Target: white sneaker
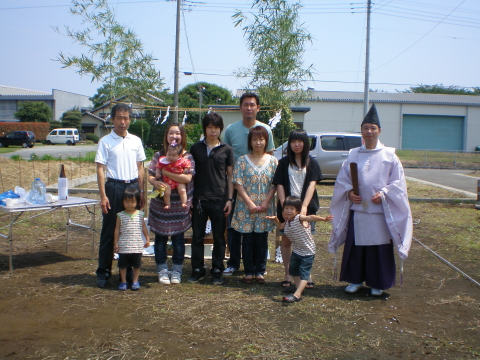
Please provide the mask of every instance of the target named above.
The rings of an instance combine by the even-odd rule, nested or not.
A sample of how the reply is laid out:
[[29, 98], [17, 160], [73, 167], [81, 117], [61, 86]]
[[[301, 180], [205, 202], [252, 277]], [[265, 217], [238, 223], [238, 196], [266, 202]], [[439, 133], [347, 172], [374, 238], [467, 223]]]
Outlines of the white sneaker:
[[361, 284], [350, 284], [345, 288], [345, 292], [350, 293], [354, 293], [358, 291], [363, 287], [363, 283], [359, 283]]
[[181, 276], [180, 272], [179, 272], [175, 270], [174, 269], [171, 273], [170, 278], [170, 283], [173, 284], [180, 284], [181, 282]]
[[168, 270], [164, 269], [158, 274], [159, 281], [161, 284], [168, 285], [171, 283], [170, 280], [170, 273]]
[[227, 267], [223, 272], [223, 276], [229, 276], [233, 275], [233, 274], [236, 270], [236, 269], [231, 267]]
[[371, 288], [371, 295], [374, 296], [381, 296], [383, 294], [383, 290], [379, 289]]

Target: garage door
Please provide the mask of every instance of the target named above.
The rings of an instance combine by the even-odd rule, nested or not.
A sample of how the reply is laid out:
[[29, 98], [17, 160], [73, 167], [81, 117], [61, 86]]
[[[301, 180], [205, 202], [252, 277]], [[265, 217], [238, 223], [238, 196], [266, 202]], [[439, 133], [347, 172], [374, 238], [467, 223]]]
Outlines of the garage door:
[[420, 115], [403, 115], [402, 149], [418, 149], [441, 150], [464, 150], [464, 117], [460, 116], [442, 116]]

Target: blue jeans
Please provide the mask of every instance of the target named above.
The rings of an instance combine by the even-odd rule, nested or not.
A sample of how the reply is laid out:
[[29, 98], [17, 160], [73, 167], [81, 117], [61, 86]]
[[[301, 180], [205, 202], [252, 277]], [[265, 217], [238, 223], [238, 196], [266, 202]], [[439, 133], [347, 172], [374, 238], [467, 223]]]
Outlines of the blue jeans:
[[[184, 232], [179, 234], [173, 235], [171, 237], [173, 251], [172, 260], [172, 270], [178, 271], [181, 275], [183, 269], [183, 265], [185, 252], [185, 245]], [[157, 269], [157, 273], [159, 273], [163, 270], [168, 270], [167, 257], [167, 246], [168, 236], [165, 236], [156, 234], [155, 237], [154, 252], [155, 250], [155, 260]]]
[[292, 252], [290, 260], [289, 271], [289, 275], [294, 276], [299, 276], [301, 280], [309, 281], [312, 266], [316, 255], [311, 255], [303, 256], [299, 255], [294, 252]]
[[245, 275], [263, 276], [265, 272], [268, 250], [268, 232], [256, 233], [258, 232], [253, 232], [249, 233], [243, 233], [242, 254], [243, 262], [245, 271]]

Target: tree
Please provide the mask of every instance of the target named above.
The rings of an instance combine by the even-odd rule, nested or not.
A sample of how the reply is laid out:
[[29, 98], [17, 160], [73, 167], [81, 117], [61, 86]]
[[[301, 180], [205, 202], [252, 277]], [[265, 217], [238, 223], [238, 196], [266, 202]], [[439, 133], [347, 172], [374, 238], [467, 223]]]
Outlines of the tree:
[[75, 128], [79, 130], [81, 130], [81, 116], [82, 118], [81, 112], [78, 107], [75, 107], [63, 113], [61, 118], [62, 124], [63, 127], [68, 128]]
[[408, 89], [400, 92], [409, 93], [420, 93], [443, 94], [466, 95], [480, 95], [480, 87], [475, 87], [471, 88], [466, 88], [453, 85], [449, 86], [444, 86], [443, 84], [429, 85], [425, 85], [421, 84], [416, 86], [411, 87]]
[[[205, 108], [209, 105], [216, 104], [228, 105], [236, 103], [230, 91], [227, 89], [211, 83], [205, 82], [199, 82], [185, 86], [179, 92], [179, 108], [200, 108], [200, 93], [201, 91], [202, 103], [202, 107]], [[201, 119], [200, 110], [199, 112], [187, 112], [187, 118], [191, 121], [198, 118], [200, 123]]]
[[[60, 52], [56, 59], [65, 67], [76, 67], [79, 75], [90, 75], [93, 83], [94, 80], [108, 85], [109, 99], [118, 97], [125, 94], [134, 95], [145, 98], [145, 94], [150, 90], [160, 90], [163, 84], [153, 64], [153, 55], [144, 53], [143, 44], [132, 30], [118, 23], [112, 10], [108, 4], [108, 0], [72, 0], [73, 7], [69, 10], [72, 14], [81, 16], [86, 27], [82, 30], [75, 30], [65, 27], [65, 34], [81, 45], [87, 47], [88, 52], [79, 56], [68, 56]], [[61, 33], [57, 26], [56, 31]]]
[[123, 96], [123, 89], [119, 88], [117, 88], [113, 90], [111, 85], [109, 84], [104, 84], [99, 88], [97, 89], [97, 93], [92, 97], [89, 98], [93, 105], [93, 109], [95, 109], [101, 106], [106, 102], [110, 100], [113, 96], [112, 97], [113, 92], [115, 92], [116, 96], [116, 98]]
[[252, 6], [256, 10], [251, 21], [243, 12], [239, 11], [232, 16], [235, 26], [242, 26], [247, 40], [249, 50], [253, 56], [253, 63], [251, 67], [240, 69], [236, 76], [243, 77], [251, 76], [248, 86], [257, 90], [266, 111], [261, 115], [261, 120], [264, 121], [272, 117], [278, 110], [282, 109], [282, 120], [275, 132], [277, 144], [283, 143], [291, 130], [295, 128], [290, 107], [291, 102], [298, 103], [306, 99], [308, 92], [301, 90], [302, 82], [312, 77], [312, 65], [303, 68], [303, 56], [306, 42], [311, 42], [311, 36], [300, 22], [298, 12], [301, 7], [300, 3], [289, 4], [288, 0], [254, 0]]
[[18, 111], [13, 115], [17, 118], [22, 122], [49, 122], [53, 120], [53, 114], [52, 110], [45, 102], [39, 101], [25, 101], [20, 103]]
[[150, 125], [147, 121], [143, 120], [132, 120], [128, 131], [136, 135], [141, 139], [145, 147], [145, 142], [149, 137], [150, 129]]

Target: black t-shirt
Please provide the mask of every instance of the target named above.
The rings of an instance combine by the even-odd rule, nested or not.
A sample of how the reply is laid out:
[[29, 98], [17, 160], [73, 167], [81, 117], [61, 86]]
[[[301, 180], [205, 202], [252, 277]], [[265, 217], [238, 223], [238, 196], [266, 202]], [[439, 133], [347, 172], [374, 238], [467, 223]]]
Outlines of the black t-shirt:
[[227, 179], [227, 166], [234, 166], [234, 159], [232, 147], [222, 142], [216, 147], [212, 149], [209, 155], [207, 155], [207, 146], [204, 141], [200, 141], [191, 146], [190, 152], [194, 159], [195, 163], [195, 181], [193, 198], [212, 201], [222, 201], [226, 202], [228, 193]]
[[[285, 192], [285, 197], [291, 196], [290, 185], [290, 181], [288, 171], [289, 162], [286, 156], [279, 161], [272, 183], [275, 185], [283, 185]], [[303, 201], [305, 197], [307, 189], [311, 181], [318, 181], [322, 180], [322, 176], [320, 168], [316, 160], [310, 156], [306, 171], [306, 174], [301, 194], [301, 200]], [[319, 208], [319, 203], [317, 191], [315, 190], [307, 210], [307, 215], [316, 214]], [[283, 222], [282, 207], [279, 200], [277, 206], [277, 216], [281, 222]]]

